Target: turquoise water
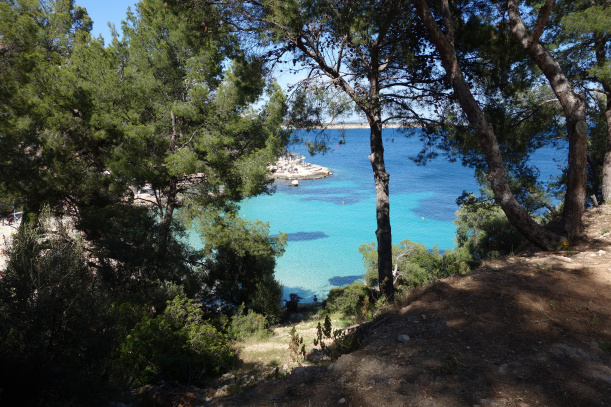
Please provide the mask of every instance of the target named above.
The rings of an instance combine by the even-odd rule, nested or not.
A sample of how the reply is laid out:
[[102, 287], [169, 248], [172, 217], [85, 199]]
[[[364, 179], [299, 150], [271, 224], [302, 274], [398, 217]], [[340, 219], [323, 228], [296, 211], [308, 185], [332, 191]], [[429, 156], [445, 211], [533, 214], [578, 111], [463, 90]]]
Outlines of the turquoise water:
[[[240, 213], [248, 219], [268, 222], [272, 235], [281, 232], [288, 234], [288, 243], [285, 255], [278, 260], [275, 277], [283, 284], [285, 298], [291, 293], [297, 293], [308, 301], [315, 295], [324, 299], [331, 288], [344, 285], [361, 278], [364, 272], [362, 258], [358, 250], [359, 245], [376, 241], [375, 192], [371, 166], [368, 160], [369, 148], [369, 131], [364, 129], [349, 129], [346, 135], [346, 144], [334, 146], [331, 153], [310, 157], [303, 147], [291, 149], [307, 157], [305, 161], [328, 167], [334, 174], [326, 179], [300, 181], [299, 187], [288, 186], [288, 181], [275, 181], [276, 191], [273, 195], [255, 197], [242, 203]], [[385, 156], [387, 171], [390, 175], [390, 212], [393, 244], [407, 238], [431, 248], [436, 244], [441, 250], [454, 247], [456, 199], [464, 190], [478, 191], [473, 170], [440, 158], [424, 166], [415, 165], [409, 158], [420, 150], [421, 144], [417, 137], [409, 138], [392, 130], [385, 130]], [[542, 164], [541, 172], [544, 177], [557, 172], [553, 156], [565, 156], [550, 149], [536, 157]]]

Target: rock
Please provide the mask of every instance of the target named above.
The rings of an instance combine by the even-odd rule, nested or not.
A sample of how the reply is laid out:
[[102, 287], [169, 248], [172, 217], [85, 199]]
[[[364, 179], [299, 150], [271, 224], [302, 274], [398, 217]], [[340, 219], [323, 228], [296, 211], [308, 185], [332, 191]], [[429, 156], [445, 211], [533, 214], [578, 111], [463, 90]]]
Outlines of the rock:
[[228, 373], [221, 376], [221, 381], [231, 381], [231, 382], [235, 381], [236, 378], [235, 375]]
[[338, 402], [340, 404], [344, 404], [346, 403], [346, 399], [345, 398], [341, 398]]
[[483, 399], [479, 400], [479, 402], [478, 406], [483, 407], [504, 407], [507, 405], [508, 401], [507, 399], [498, 398], [496, 399]]
[[397, 337], [397, 340], [402, 343], [406, 343], [410, 341], [410, 337], [406, 334], [402, 334]]
[[215, 397], [219, 398], [220, 397], [225, 397], [229, 395], [229, 385], [225, 385], [217, 390], [215, 394]]
[[561, 261], [569, 263], [573, 262], [571, 261], [573, 260], [567, 257], [555, 255], [551, 255], [550, 258], [551, 258]]
[[309, 361], [318, 361], [322, 360], [325, 356], [325, 354], [321, 349], [313, 348], [307, 353], [306, 358]]
[[293, 374], [299, 375], [300, 374], [305, 372], [306, 368], [302, 366], [300, 366], [293, 369]]

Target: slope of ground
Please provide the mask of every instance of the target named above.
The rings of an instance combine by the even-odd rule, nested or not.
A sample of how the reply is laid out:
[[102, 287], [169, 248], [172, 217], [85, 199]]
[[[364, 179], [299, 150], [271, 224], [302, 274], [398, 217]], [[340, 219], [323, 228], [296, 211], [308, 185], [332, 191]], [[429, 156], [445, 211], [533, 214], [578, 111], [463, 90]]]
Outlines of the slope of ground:
[[359, 350], [342, 356], [334, 363], [296, 368], [287, 378], [267, 380], [234, 397], [196, 397], [199, 401], [192, 405], [183, 398], [183, 405], [240, 406], [532, 406], [611, 406], [611, 205], [588, 210], [584, 219], [586, 230], [579, 244], [567, 251], [531, 253], [488, 262], [471, 274], [442, 280], [412, 293], [402, 308], [385, 314], [363, 327], [364, 343]]

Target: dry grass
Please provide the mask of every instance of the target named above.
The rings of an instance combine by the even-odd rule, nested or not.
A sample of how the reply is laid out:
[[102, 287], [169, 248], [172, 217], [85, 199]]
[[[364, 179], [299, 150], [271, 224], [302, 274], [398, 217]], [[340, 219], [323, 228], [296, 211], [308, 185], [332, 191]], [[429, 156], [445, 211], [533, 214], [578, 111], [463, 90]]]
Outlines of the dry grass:
[[[291, 341], [291, 331], [294, 325], [297, 334], [302, 338], [307, 352], [314, 348], [313, 342], [316, 337], [318, 323], [324, 324], [324, 317], [317, 313], [291, 324], [286, 324], [277, 326], [273, 328], [273, 334], [267, 338], [261, 339], [253, 339], [236, 343], [240, 360], [244, 363], [238, 373], [247, 373], [243, 370], [248, 370], [254, 368], [259, 369], [263, 369], [270, 366], [278, 366], [283, 368], [283, 370], [289, 371], [293, 368], [300, 365], [310, 365], [310, 362], [302, 360], [295, 362], [289, 350], [289, 346]], [[332, 314], [330, 317], [334, 329], [346, 327], [354, 323], [353, 320], [345, 318], [338, 314]]]

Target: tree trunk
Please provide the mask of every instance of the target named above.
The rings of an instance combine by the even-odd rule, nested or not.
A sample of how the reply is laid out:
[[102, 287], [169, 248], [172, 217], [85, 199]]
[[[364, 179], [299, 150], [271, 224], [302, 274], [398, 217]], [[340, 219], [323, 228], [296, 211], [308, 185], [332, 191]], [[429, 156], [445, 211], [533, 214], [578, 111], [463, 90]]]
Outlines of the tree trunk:
[[535, 245], [547, 250], [553, 250], [561, 240], [560, 236], [544, 228], [535, 222], [530, 215], [517, 201], [510, 190], [503, 164], [497, 138], [491, 125], [487, 122], [481, 109], [473, 96], [460, 68], [453, 43], [453, 26], [447, 0], [441, 0], [446, 29], [446, 33], [442, 32], [432, 15], [426, 0], [415, 0], [417, 11], [432, 41], [440, 55], [443, 66], [460, 105], [470, 124], [474, 128], [484, 152], [489, 170], [488, 176], [496, 201], [502, 208], [511, 224], [526, 238]]
[[376, 210], [377, 228], [376, 232], [378, 257], [378, 272], [380, 292], [384, 294], [389, 302], [394, 300], [394, 288], [392, 270], [392, 240], [389, 209], [389, 175], [385, 170], [383, 141], [382, 136], [382, 125], [380, 115], [376, 114], [368, 118], [370, 129], [370, 141], [371, 153], [369, 156], [373, 171], [376, 191]]
[[[564, 111], [566, 120], [569, 143], [568, 172], [567, 187], [560, 229], [561, 233], [571, 240], [578, 236], [582, 229], [582, 218], [585, 204], [587, 180], [587, 137], [588, 129], [585, 113], [585, 102], [581, 96], [573, 92], [570, 85], [559, 64], [551, 55], [538, 41], [538, 35], [532, 36], [527, 30], [521, 19], [517, 0], [508, 0], [508, 12], [512, 33], [531, 59], [536, 63], [548, 80]], [[553, 2], [548, 0], [542, 9], [536, 24], [535, 32], [541, 32], [548, 19]]]
[[602, 171], [602, 194], [603, 202], [607, 204], [611, 204], [611, 87], [607, 92], [607, 102], [605, 114], [605, 118], [607, 127], [606, 143], [606, 147]]
[[[173, 216], [174, 209], [178, 207], [178, 178], [175, 176], [170, 176], [166, 195], [166, 201], [165, 210], [162, 211], [161, 216], [161, 224], [167, 226], [171, 223]], [[172, 128], [172, 132], [170, 135], [170, 142], [169, 151], [173, 153], [177, 151], [177, 141], [179, 134], [176, 124], [176, 118], [172, 110], [170, 112]]]
[[162, 214], [161, 224], [165, 225], [169, 225], [172, 221], [174, 209], [178, 207], [178, 178], [175, 176], [171, 176], [170, 178], [166, 195], [166, 203], [165, 208]]
[[600, 175], [597, 166], [597, 162], [588, 154], [587, 159], [589, 171], [588, 176], [588, 181], [591, 185], [591, 189], [595, 192], [590, 196], [594, 198], [593, 199], [595, 206], [598, 206], [598, 194], [601, 189], [600, 180]]
[[[607, 132], [606, 133], [606, 141], [605, 152], [602, 170], [602, 199], [604, 203], [609, 204], [611, 203], [611, 81], [607, 80], [600, 80], [606, 95], [606, 106], [604, 114]], [[595, 39], [595, 52], [598, 66], [604, 67], [607, 62], [606, 57], [606, 46], [609, 38], [606, 34], [605, 36], [597, 36]]]

